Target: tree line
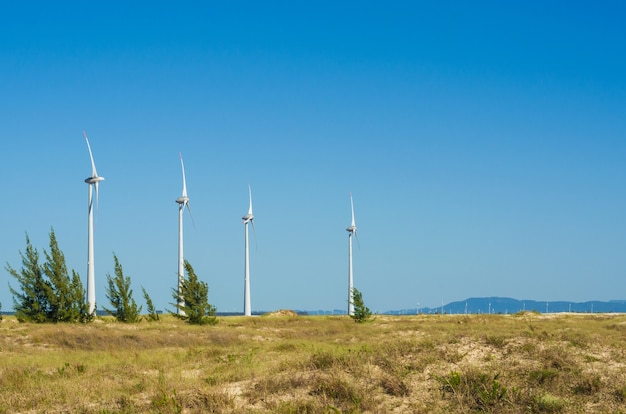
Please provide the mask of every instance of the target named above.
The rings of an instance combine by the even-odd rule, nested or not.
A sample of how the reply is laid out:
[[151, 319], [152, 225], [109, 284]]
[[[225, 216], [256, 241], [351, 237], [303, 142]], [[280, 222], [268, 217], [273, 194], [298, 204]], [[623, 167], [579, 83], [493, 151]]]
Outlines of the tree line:
[[[18, 270], [7, 263], [5, 269], [17, 282], [17, 287], [9, 286], [13, 299], [13, 306], [17, 320], [21, 322], [44, 323], [87, 323], [95, 320], [95, 310], [89, 314], [86, 292], [79, 275], [74, 269], [68, 271], [63, 253], [59, 247], [54, 230], [52, 228], [49, 234], [49, 250], [44, 250], [42, 259], [26, 233], [26, 248], [24, 252], [20, 251], [22, 263]], [[145, 289], [141, 287], [148, 311], [147, 315], [141, 315], [142, 307], [134, 300], [130, 276], [125, 276], [120, 262], [114, 252], [114, 276], [106, 275], [106, 296], [110, 303], [110, 308], [103, 307], [104, 311], [121, 322], [134, 323], [141, 321], [144, 317], [151, 321], [159, 321], [159, 316], [150, 297]], [[169, 312], [173, 315], [191, 324], [216, 324], [216, 308], [208, 302], [208, 283], [199, 280], [190, 262], [185, 261], [184, 265], [186, 274], [180, 286], [172, 289], [172, 295], [175, 302], [171, 304], [181, 312]]]

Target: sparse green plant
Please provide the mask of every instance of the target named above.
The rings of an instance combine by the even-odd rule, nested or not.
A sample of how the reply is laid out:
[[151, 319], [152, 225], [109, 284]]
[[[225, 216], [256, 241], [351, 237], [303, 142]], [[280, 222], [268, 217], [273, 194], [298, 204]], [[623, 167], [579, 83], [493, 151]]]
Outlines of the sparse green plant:
[[549, 393], [544, 393], [537, 398], [535, 404], [535, 411], [542, 412], [551, 413], [555, 413], [562, 412], [566, 407], [566, 402], [563, 398], [553, 395]]
[[111, 277], [111, 275], [107, 273], [107, 284], [106, 295], [114, 309], [104, 309], [107, 313], [115, 317], [118, 321], [126, 323], [135, 323], [141, 320], [140, 314], [141, 310], [141, 306], [138, 307], [132, 295], [131, 280], [129, 276], [124, 276], [122, 266], [114, 253], [114, 269], [115, 277]]
[[199, 280], [193, 268], [189, 262], [185, 260], [185, 269], [188, 276], [181, 281], [180, 288], [172, 289], [173, 297], [176, 301], [174, 305], [177, 309], [182, 310], [181, 314], [173, 314], [177, 317], [191, 324], [196, 324], [200, 325], [217, 323], [216, 312], [216, 308], [208, 302], [208, 283]]
[[172, 413], [179, 414], [183, 412], [183, 407], [175, 389], [174, 388], [171, 392], [164, 388], [163, 381], [162, 377], [160, 377], [160, 384], [159, 388], [153, 398], [151, 402], [151, 406], [156, 412], [163, 413]]
[[555, 369], [551, 368], [545, 368], [538, 370], [534, 370], [529, 373], [529, 378], [530, 380], [539, 384], [544, 384], [548, 382], [553, 380], [559, 376], [559, 371]]
[[145, 299], [148, 312], [148, 319], [151, 321], [159, 321], [160, 319], [159, 315], [156, 310], [152, 300], [145, 289], [144, 289], [142, 285], [142, 291], [144, 298]]
[[370, 310], [365, 304], [363, 299], [362, 294], [358, 289], [354, 288], [352, 290], [352, 298], [354, 309], [353, 315], [350, 315], [353, 320], [358, 323], [362, 323], [366, 322], [371, 319], [372, 313]]
[[490, 374], [469, 369], [464, 373], [453, 371], [446, 376], [440, 376], [436, 377], [441, 384], [442, 391], [454, 395], [459, 403], [472, 409], [484, 410], [489, 408], [506, 403], [507, 388], [499, 382], [500, 373]]

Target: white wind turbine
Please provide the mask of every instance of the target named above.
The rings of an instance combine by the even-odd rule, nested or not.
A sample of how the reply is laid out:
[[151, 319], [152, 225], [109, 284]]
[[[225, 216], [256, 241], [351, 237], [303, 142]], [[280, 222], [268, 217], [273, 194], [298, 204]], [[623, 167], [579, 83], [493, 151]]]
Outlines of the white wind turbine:
[[179, 154], [181, 163], [183, 183], [182, 195], [174, 201], [179, 204], [179, 215], [178, 220], [179, 224], [178, 245], [178, 304], [179, 306], [177, 310], [178, 315], [184, 315], [184, 311], [180, 307], [184, 306], [184, 299], [181, 294], [183, 279], [184, 281], [184, 262], [183, 239], [183, 214], [185, 207], [186, 207], [193, 221], [189, 204], [189, 199], [187, 195], [186, 180], [182, 154]]
[[252, 206], [251, 188], [249, 184], [249, 209], [247, 214], [242, 217], [245, 231], [245, 254], [244, 277], [244, 316], [251, 316], [250, 284], [249, 250], [249, 238], [248, 223], [252, 224], [253, 231], [255, 234], [255, 241], [256, 239], [256, 234], [254, 224], [254, 218]]
[[350, 193], [351, 209], [352, 214], [351, 219], [351, 225], [345, 229], [349, 234], [349, 251], [348, 274], [348, 288], [349, 293], [348, 300], [349, 298], [348, 313], [350, 316], [354, 315], [353, 290], [354, 289], [353, 282], [353, 270], [352, 257], [353, 245], [352, 240], [353, 234], [358, 239], [356, 230], [358, 229], [355, 224], [354, 209], [353, 201], [352, 197], [352, 193]]
[[98, 205], [98, 184], [105, 179], [97, 175], [95, 164], [90, 145], [86, 132], [84, 130], [83, 133], [88, 147], [92, 168], [92, 175], [84, 180], [89, 186], [88, 211], [88, 258], [87, 281], [87, 296], [88, 310], [89, 314], [95, 314], [95, 304], [96, 300], [95, 295], [95, 270], [94, 263], [93, 218], [93, 189], [95, 186], [96, 206]]

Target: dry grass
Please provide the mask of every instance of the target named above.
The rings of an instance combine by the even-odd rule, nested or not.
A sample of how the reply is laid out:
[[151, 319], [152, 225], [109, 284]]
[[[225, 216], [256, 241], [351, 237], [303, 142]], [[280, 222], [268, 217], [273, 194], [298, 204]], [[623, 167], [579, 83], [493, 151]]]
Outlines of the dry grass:
[[168, 316], [157, 322], [123, 325], [105, 317], [89, 325], [48, 325], [18, 324], [13, 317], [5, 317], [0, 326], [0, 413], [28, 412], [129, 413], [157, 412], [164, 413], [362, 413], [413, 413], [482, 412], [515, 413], [626, 412], [626, 315], [542, 315], [529, 313], [517, 315], [459, 315], [379, 316], [370, 324], [356, 324], [346, 316], [296, 316], [286, 313], [270, 317], [223, 317], [217, 326], [190, 326]]

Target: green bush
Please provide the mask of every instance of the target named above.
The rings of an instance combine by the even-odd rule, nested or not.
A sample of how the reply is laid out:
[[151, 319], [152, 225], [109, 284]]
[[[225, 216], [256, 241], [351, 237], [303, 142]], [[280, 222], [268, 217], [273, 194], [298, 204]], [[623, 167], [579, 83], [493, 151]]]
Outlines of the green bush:
[[115, 271], [115, 275], [114, 279], [110, 274], [106, 274], [107, 284], [106, 295], [114, 309], [105, 309], [106, 312], [115, 317], [118, 321], [128, 323], [135, 323], [141, 320], [140, 314], [141, 310], [140, 306], [138, 307], [132, 295], [131, 282], [130, 277], [124, 276], [122, 266], [114, 253]]
[[173, 289], [173, 297], [176, 302], [174, 306], [183, 312], [181, 314], [171, 313], [175, 316], [192, 324], [198, 324], [200, 325], [217, 323], [216, 312], [216, 308], [208, 302], [208, 284], [199, 280], [193, 268], [189, 262], [185, 260], [185, 269], [188, 276], [182, 280], [180, 288]]
[[142, 285], [142, 290], [144, 298], [146, 302], [148, 313], [148, 319], [151, 321], [159, 321], [160, 319], [159, 314], [158, 314], [151, 298], [148, 294], [146, 290], [145, 290]]
[[358, 323], [362, 323], [370, 320], [372, 314], [369, 308], [365, 306], [363, 298], [361, 292], [354, 287], [352, 290], [352, 297], [354, 309], [354, 314], [350, 315], [353, 320]]

